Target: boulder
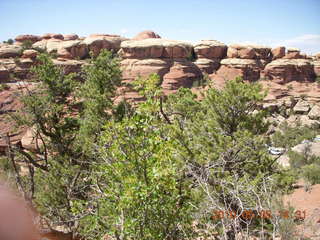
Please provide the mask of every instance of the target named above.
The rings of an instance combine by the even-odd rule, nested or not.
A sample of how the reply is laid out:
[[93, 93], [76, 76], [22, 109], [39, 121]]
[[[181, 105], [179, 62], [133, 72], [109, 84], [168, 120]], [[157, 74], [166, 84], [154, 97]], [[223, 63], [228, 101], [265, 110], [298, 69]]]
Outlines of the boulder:
[[65, 41], [72, 40], [78, 40], [79, 38], [80, 37], [76, 34], [66, 34], [68, 35], [63, 35], [63, 37]]
[[304, 114], [308, 113], [308, 112], [310, 109], [310, 105], [307, 101], [301, 100], [300, 101], [299, 100], [295, 106], [294, 105], [293, 111], [298, 114]]
[[141, 32], [134, 37], [133, 40], [140, 40], [154, 38], [162, 38], [159, 35], [152, 31], [146, 30], [148, 31], [145, 31]]
[[316, 60], [312, 62], [312, 63], [314, 67], [314, 71], [316, 76], [319, 77], [320, 75], [320, 60]]
[[271, 48], [269, 47], [257, 45], [247, 45], [250, 47], [254, 50], [256, 57], [256, 59], [260, 59], [269, 60], [273, 57], [272, 56]]
[[59, 48], [57, 51], [57, 57], [60, 59], [73, 59], [73, 57], [71, 53], [67, 50], [64, 48]]
[[314, 80], [315, 75], [313, 67], [310, 60], [304, 59], [277, 59], [267, 64], [263, 72], [264, 77], [270, 80], [273, 80], [280, 83], [287, 83], [291, 81], [305, 82], [309, 82]]
[[288, 48], [287, 51], [286, 55], [283, 57], [286, 59], [296, 59], [303, 58], [300, 53], [300, 50], [296, 48]]
[[229, 46], [228, 45], [227, 56], [229, 58], [233, 58], [250, 59], [254, 59], [256, 58], [256, 54], [255, 50], [251, 47], [246, 45], [242, 45], [234, 44]]
[[169, 72], [170, 67], [172, 64], [172, 62], [168, 60], [160, 59], [125, 59], [121, 61], [122, 77], [124, 81], [125, 82], [129, 82], [133, 81], [140, 76], [143, 77], [147, 77], [151, 74], [155, 73], [159, 75], [162, 79], [165, 74]]
[[194, 45], [194, 50], [197, 57], [198, 58], [217, 59], [221, 59], [225, 57], [227, 52], [227, 46], [224, 44], [218, 41], [214, 40], [203, 40], [198, 43]]
[[251, 81], [255, 81], [259, 79], [260, 77], [260, 70], [263, 69], [264, 63], [265, 62], [253, 59], [228, 58], [220, 61], [221, 66], [216, 73], [212, 75], [213, 80], [214, 79], [219, 79], [221, 78], [227, 80], [235, 79], [237, 77], [241, 77], [245, 80]]
[[63, 70], [65, 75], [66, 74], [73, 73], [77, 73], [81, 72], [82, 66], [86, 63], [83, 61], [75, 60], [57, 59], [53, 59], [53, 63], [57, 66], [61, 67]]
[[320, 120], [320, 106], [318, 105], [314, 105], [311, 109], [309, 113], [308, 112], [308, 117], [313, 120]]
[[211, 74], [217, 70], [220, 66], [220, 60], [212, 59], [203, 58], [199, 58], [194, 63], [201, 71], [202, 73]]
[[297, 127], [299, 122], [302, 126], [306, 126], [310, 127], [313, 126], [319, 127], [320, 126], [320, 122], [319, 121], [310, 119], [307, 115], [291, 115], [286, 121], [289, 127]]
[[94, 56], [97, 56], [103, 48], [104, 49], [116, 51], [117, 51], [120, 49], [120, 45], [122, 41], [126, 40], [126, 39], [119, 36], [101, 35], [90, 35], [90, 36], [84, 39], [83, 42], [83, 43], [87, 45], [88, 50], [94, 54]]
[[297, 145], [291, 149], [291, 150], [300, 154], [304, 154], [306, 152], [304, 151], [309, 151], [309, 154], [312, 155], [317, 156], [315, 157], [320, 157], [320, 142], [305, 142], [307, 143], [302, 143]]
[[272, 52], [273, 60], [284, 57], [285, 55], [285, 51], [286, 51], [285, 47], [281, 46], [279, 47], [273, 48], [271, 52]]
[[179, 61], [174, 61], [173, 65], [168, 73], [164, 75], [162, 84], [161, 85], [165, 92], [169, 92], [174, 91], [180, 88], [181, 87], [191, 88], [195, 80], [199, 80], [202, 76], [201, 72], [197, 66], [193, 63], [189, 61], [185, 60], [181, 60]]
[[285, 168], [289, 168], [290, 166], [290, 159], [288, 155], [286, 154], [284, 154], [280, 156], [277, 160], [277, 161], [279, 164], [281, 166]]
[[21, 56], [22, 47], [18, 45], [14, 45], [4, 44], [0, 46], [0, 58], [12, 58]]
[[22, 147], [31, 151], [36, 151], [37, 149], [37, 144], [39, 148], [40, 147], [42, 146], [42, 142], [38, 136], [37, 138], [36, 129], [34, 128], [29, 128], [22, 137], [21, 139], [21, 143]]
[[307, 115], [302, 115], [300, 116], [299, 116], [298, 120], [299, 120], [302, 126], [312, 127], [313, 126], [318, 128], [319, 126], [320, 128], [320, 121], [310, 119]]
[[0, 83], [8, 80], [10, 76], [10, 72], [5, 67], [0, 65]]
[[[71, 58], [75, 59], [76, 58], [82, 59], [88, 55], [88, 50], [87, 45], [80, 40], [70, 40], [68, 41], [63, 41], [59, 47], [59, 49], [61, 49], [65, 50], [70, 53]], [[64, 56], [62, 55], [59, 55], [59, 50], [58, 52], [58, 57]], [[61, 54], [61, 50], [60, 53]]]
[[63, 43], [63, 41], [58, 39], [49, 39], [47, 42], [46, 47], [46, 51], [49, 53], [53, 53], [57, 52], [60, 47], [61, 49], [61, 47]]
[[26, 41], [30, 41], [30, 42], [34, 43], [41, 40], [42, 39], [38, 36], [34, 35], [20, 35], [16, 37], [15, 40], [16, 41], [21, 43]]
[[171, 40], [159, 39], [155, 38], [153, 39], [135, 40], [123, 41], [121, 44], [121, 55], [125, 58], [134, 58], [138, 59], [147, 58], [165, 58], [176, 59], [187, 58], [191, 56], [193, 48], [191, 44], [184, 42]]
[[42, 50], [46, 50], [47, 42], [47, 40], [43, 40], [45, 39], [42, 40], [37, 42], [32, 45], [32, 48], [40, 49]]
[[47, 40], [49, 39], [53, 39], [64, 40], [64, 36], [62, 34], [48, 33], [46, 35], [45, 33], [42, 37], [42, 39], [47, 39]]
[[24, 50], [22, 56], [22, 58], [28, 58], [35, 59], [37, 57], [38, 53], [38, 51], [31, 49], [26, 49], [28, 50]]

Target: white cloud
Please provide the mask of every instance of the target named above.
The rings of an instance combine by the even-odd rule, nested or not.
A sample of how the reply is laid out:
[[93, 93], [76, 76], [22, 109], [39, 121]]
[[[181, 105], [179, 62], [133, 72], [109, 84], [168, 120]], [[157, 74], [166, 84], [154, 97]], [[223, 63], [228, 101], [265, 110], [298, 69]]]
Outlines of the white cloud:
[[[287, 48], [291, 47], [298, 48], [300, 49], [302, 53], [313, 54], [320, 52], [320, 35], [312, 34], [306, 34], [299, 36], [289, 39], [280, 40], [270, 39], [260, 39], [256, 41], [239, 41], [235, 42], [238, 43], [246, 45], [260, 45], [274, 47], [280, 46], [284, 46]], [[229, 42], [228, 44], [235, 43], [233, 42]]]
[[298, 48], [303, 52], [310, 54], [314, 54], [318, 52], [320, 52], [320, 35], [312, 34], [307, 34], [299, 36], [298, 36], [291, 39], [288, 39], [280, 41], [272, 45], [283, 45], [287, 47], [294, 47]]

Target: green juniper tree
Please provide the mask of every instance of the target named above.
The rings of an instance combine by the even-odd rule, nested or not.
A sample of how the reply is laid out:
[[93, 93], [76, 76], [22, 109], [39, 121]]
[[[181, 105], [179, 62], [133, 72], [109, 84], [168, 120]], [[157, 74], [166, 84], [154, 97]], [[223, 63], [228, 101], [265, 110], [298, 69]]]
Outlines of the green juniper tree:
[[81, 220], [94, 212], [94, 194], [90, 187], [93, 177], [92, 166], [96, 163], [93, 149], [102, 126], [110, 119], [112, 111], [112, 98], [115, 93], [115, 89], [120, 83], [121, 75], [118, 60], [106, 51], [102, 51], [100, 55], [93, 59], [83, 70], [82, 76], [85, 81], [84, 84], [78, 81], [75, 74], [65, 74], [62, 69], [54, 65], [48, 55], [43, 54], [38, 57], [40, 64], [32, 69], [38, 81], [36, 89], [32, 90], [27, 89], [27, 94], [23, 98], [24, 108], [21, 114], [13, 116], [19, 125], [26, 126], [33, 129], [36, 143], [36, 154], [21, 148], [16, 149], [22, 157], [24, 162], [31, 166], [30, 174], [31, 178], [32, 191], [29, 198], [40, 212], [42, 216], [51, 227], [61, 226], [76, 236], [81, 228]]

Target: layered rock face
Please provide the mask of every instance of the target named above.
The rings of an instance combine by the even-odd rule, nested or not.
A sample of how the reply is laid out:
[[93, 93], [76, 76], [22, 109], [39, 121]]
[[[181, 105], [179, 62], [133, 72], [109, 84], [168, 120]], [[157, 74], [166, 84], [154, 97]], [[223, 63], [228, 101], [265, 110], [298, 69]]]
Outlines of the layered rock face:
[[227, 52], [227, 46], [224, 44], [218, 41], [212, 40], [204, 40], [194, 45], [194, 51], [197, 57], [197, 59], [195, 63], [203, 73], [211, 74], [217, 70], [220, 66], [220, 61], [226, 56]]
[[148, 30], [146, 31], [141, 32], [134, 37], [133, 40], [140, 40], [152, 38], [162, 38], [159, 35], [152, 31]]
[[261, 70], [264, 68], [265, 64], [269, 62], [272, 58], [271, 48], [266, 47], [262, 46], [244, 45], [235, 44], [229, 46], [227, 52], [227, 58], [220, 61], [221, 66], [218, 70], [212, 77], [212, 78], [220, 80], [223, 79], [233, 79], [238, 76], [239, 76], [246, 80], [251, 81], [255, 81], [259, 79]]
[[[21, 103], [13, 97], [20, 94], [18, 90], [20, 81], [27, 82], [23, 84], [31, 84], [33, 77], [29, 69], [37, 63], [36, 57], [41, 52], [47, 52], [56, 57], [53, 60], [54, 64], [62, 68], [65, 74], [73, 72], [80, 72], [82, 67], [87, 61], [90, 51], [95, 56], [99, 54], [102, 49], [107, 49], [116, 53], [120, 56], [124, 85], [118, 89], [118, 98], [114, 101], [119, 101], [124, 98], [128, 100], [139, 101], [144, 100], [132, 89], [132, 82], [141, 77], [147, 77], [151, 74], [156, 73], [161, 77], [161, 86], [165, 94], [174, 92], [181, 87], [191, 87], [207, 73], [213, 79], [217, 87], [222, 86], [228, 80], [233, 79], [239, 76], [248, 81], [256, 81], [260, 79], [263, 86], [270, 91], [266, 101], [275, 101], [292, 96], [296, 97], [306, 93], [315, 101], [320, 101], [320, 85], [314, 81], [320, 74], [320, 53], [308, 58], [305, 54], [300, 53], [299, 49], [286, 48], [282, 46], [273, 49], [263, 46], [233, 44], [229, 46], [216, 40], [203, 40], [195, 44], [179, 41], [163, 39], [153, 31], [143, 31], [130, 40], [119, 35], [101, 34], [93, 34], [87, 37], [80, 37], [74, 33], [66, 35], [50, 33], [41, 36], [29, 35], [16, 36], [14, 44], [0, 44], [0, 84], [4, 83], [9, 84], [11, 88], [0, 91], [0, 134], [10, 133], [10, 140], [15, 144], [21, 144], [21, 137], [24, 131], [12, 132], [13, 126], [1, 118], [7, 111], [15, 111], [22, 108]], [[310, 111], [310, 119], [319, 113], [319, 108]], [[5, 145], [5, 140], [0, 138], [0, 148]]]
[[130, 83], [139, 77], [147, 77], [153, 73], [157, 73], [161, 79], [161, 86], [163, 87], [164, 91], [168, 93], [176, 90], [181, 87], [192, 87], [192, 82], [201, 77], [201, 72], [197, 66], [187, 59], [193, 54], [193, 46], [190, 44], [185, 42], [169, 40], [157, 38], [146, 38], [148, 39], [123, 41], [121, 44], [121, 49], [119, 53], [122, 58], [121, 65], [123, 72], [123, 76], [124, 80], [127, 84], [127, 94], [131, 99], [134, 94], [132, 94], [132, 88], [130, 87]]
[[121, 43], [121, 54], [123, 58], [133, 58], [137, 59], [146, 58], [164, 58], [173, 59], [186, 58], [192, 54], [193, 47], [191, 44], [180, 41], [168, 40], [156, 38], [151, 39], [133, 40], [125, 41]]
[[287, 83], [293, 81], [305, 82], [309, 82], [313, 80], [315, 76], [314, 65], [312, 65], [311, 61], [307, 59], [278, 59], [266, 65], [263, 74], [266, 78], [278, 82], [283, 83]]

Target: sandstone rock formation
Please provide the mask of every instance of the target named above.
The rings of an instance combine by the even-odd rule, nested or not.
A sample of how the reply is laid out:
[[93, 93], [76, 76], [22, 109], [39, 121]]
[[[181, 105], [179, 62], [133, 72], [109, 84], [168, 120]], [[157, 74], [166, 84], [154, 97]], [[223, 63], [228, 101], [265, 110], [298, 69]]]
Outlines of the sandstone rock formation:
[[189, 57], [192, 53], [193, 47], [191, 44], [184, 42], [171, 40], [159, 39], [145, 39], [141, 40], [133, 40], [125, 41], [121, 43], [121, 53], [122, 57], [127, 58], [134, 58], [138, 59], [145, 58], [169, 58], [174, 59], [185, 58]]
[[284, 57], [285, 55], [286, 50], [285, 47], [281, 46], [279, 47], [277, 47], [273, 49], [272, 49], [271, 53], [272, 51], [273, 60]]
[[[17, 37], [15, 44], [0, 44], [0, 83], [6, 83], [10, 84], [10, 89], [0, 92], [0, 134], [10, 133], [10, 139], [13, 144], [21, 144], [21, 139], [25, 130], [14, 131], [11, 125], [1, 118], [1, 114], [22, 108], [21, 104], [11, 97], [19, 94], [16, 84], [22, 81], [32, 81], [33, 77], [29, 69], [37, 63], [35, 59], [39, 52], [45, 51], [57, 56], [57, 59], [53, 59], [54, 64], [61, 67], [65, 73], [80, 72], [91, 51], [95, 56], [103, 49], [107, 49], [119, 54], [121, 58], [121, 68], [123, 72], [123, 86], [117, 90], [121, 97], [135, 101], [143, 101], [142, 97], [132, 89], [132, 82], [139, 77], [146, 77], [153, 73], [159, 74], [161, 81], [161, 86], [166, 94], [176, 91], [179, 87], [192, 87], [196, 81], [202, 78], [204, 74], [209, 74], [219, 88], [228, 80], [240, 76], [249, 81], [259, 81], [269, 93], [266, 100], [275, 109], [281, 108], [278, 104], [280, 99], [297, 98], [301, 95], [307, 93], [309, 98], [307, 102], [313, 101], [320, 102], [320, 85], [314, 81], [316, 76], [320, 76], [320, 55], [316, 54], [312, 58], [304, 56], [298, 49], [289, 49], [285, 54], [285, 47], [280, 47], [272, 49], [264, 46], [234, 44], [229, 46], [215, 40], [203, 40], [193, 45], [186, 42], [162, 39], [155, 33], [151, 31], [140, 32], [134, 39], [129, 40], [118, 35], [102, 34], [93, 34], [87, 37], [80, 37], [75, 34], [66, 35], [58, 34], [46, 34], [41, 37], [33, 35], [22, 35]], [[308, 110], [303, 111], [303, 115], [286, 119], [295, 122], [298, 118], [306, 124], [319, 123], [319, 110], [315, 105], [310, 105]], [[27, 40], [33, 42], [32, 49], [27, 49], [22, 43]], [[301, 114], [302, 112], [298, 105], [294, 106], [286, 106], [296, 110], [296, 114]], [[5, 140], [0, 138], [0, 148], [5, 145]], [[276, 121], [280, 121], [278, 117]]]
[[252, 47], [244, 45], [233, 44], [228, 47], [227, 56], [229, 58], [233, 58], [250, 59], [254, 59], [256, 56], [254, 49]]
[[294, 59], [305, 58], [300, 54], [300, 50], [296, 48], [288, 48], [287, 51], [286, 56], [285, 54], [284, 58], [289, 59]]
[[22, 49], [21, 46], [17, 45], [0, 44], [0, 58], [12, 58], [20, 56], [21, 54]]
[[186, 60], [177, 60], [179, 61], [174, 61], [174, 62], [168, 73], [164, 75], [162, 84], [161, 86], [165, 91], [168, 90], [168, 92], [177, 90], [181, 87], [190, 88], [192, 87], [194, 81], [200, 79], [201, 77], [201, 73], [199, 69], [198, 69], [196, 65]]
[[38, 53], [38, 51], [31, 49], [26, 49], [28, 50], [24, 50], [22, 55], [21, 58], [28, 58], [35, 59], [37, 57]]
[[123, 73], [122, 77], [124, 81], [129, 82], [136, 79], [136, 78], [140, 76], [142, 77], [146, 77], [153, 73], [155, 73], [162, 77], [167, 73], [168, 73], [172, 63], [170, 60], [164, 59], [159, 59], [152, 58], [148, 59], [125, 59], [121, 62], [121, 66]]
[[64, 36], [62, 34], [48, 33], [46, 35], [45, 33], [42, 37], [42, 39], [55, 39], [64, 40]]
[[119, 36], [105, 35], [91, 35], [83, 40], [83, 42], [86, 46], [87, 45], [89, 52], [91, 52], [96, 56], [100, 53], [101, 49], [105, 49], [112, 50], [116, 52], [120, 49], [120, 45], [122, 41], [126, 40], [126, 39]]
[[227, 80], [229, 79], [233, 79], [239, 76], [243, 78], [244, 80], [255, 81], [259, 79], [260, 77], [260, 71], [263, 67], [263, 62], [258, 60], [252, 59], [228, 58], [230, 59], [224, 59], [220, 62], [221, 66], [215, 74], [214, 74], [210, 76], [214, 79], [223, 79]]
[[140, 40], [152, 38], [162, 38], [159, 35], [152, 31], [148, 30], [141, 32], [134, 37], [133, 40]]
[[25, 41], [31, 41], [33, 43], [39, 41], [41, 38], [39, 36], [33, 35], [20, 35], [16, 37], [15, 40], [16, 41], [21, 43]]
[[309, 82], [313, 81], [315, 75], [313, 67], [310, 60], [304, 59], [278, 59], [267, 64], [263, 72], [264, 77], [271, 80], [280, 82], [285, 83], [292, 81]]
[[320, 57], [318, 60], [314, 60], [313, 63], [314, 68], [314, 72], [317, 77], [320, 77]]
[[80, 37], [76, 34], [66, 34], [68, 35], [63, 35], [63, 37], [65, 41], [72, 40], [78, 40], [79, 38]]
[[194, 49], [197, 59], [195, 63], [200, 69], [203, 73], [205, 73], [210, 74], [214, 72], [219, 68], [220, 64], [220, 60], [224, 58], [226, 56], [227, 50], [227, 46], [224, 44], [218, 41], [212, 40], [204, 40], [194, 45]]

